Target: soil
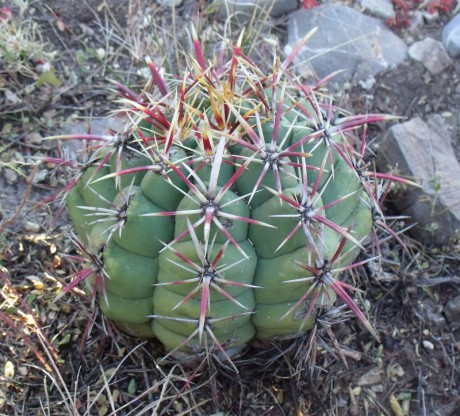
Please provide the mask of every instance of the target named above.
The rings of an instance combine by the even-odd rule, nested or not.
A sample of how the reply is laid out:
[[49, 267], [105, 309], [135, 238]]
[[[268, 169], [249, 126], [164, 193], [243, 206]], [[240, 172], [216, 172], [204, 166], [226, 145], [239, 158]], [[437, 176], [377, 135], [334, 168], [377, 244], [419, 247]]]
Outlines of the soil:
[[[423, 243], [403, 234], [404, 248], [392, 239], [383, 239], [380, 247], [383, 257], [381, 268], [366, 267], [346, 277], [361, 289], [370, 306], [369, 317], [379, 336], [377, 341], [350, 316], [345, 325], [334, 313], [320, 318], [314, 333], [296, 341], [251, 346], [236, 360], [237, 375], [223, 362], [203, 362], [191, 369], [173, 361], [160, 364], [163, 350], [157, 342], [141, 342], [119, 332], [92, 307], [82, 291], [54, 298], [78, 265], [66, 255], [77, 255], [61, 203], [39, 204], [54, 196], [70, 180], [50, 161], [36, 163], [44, 157], [57, 157], [64, 151], [57, 142], [41, 138], [62, 132], [84, 132], [94, 119], [105, 116], [116, 107], [109, 78], [125, 82], [133, 89], [143, 85], [139, 67], [147, 53], [161, 64], [161, 52], [174, 50], [174, 38], [182, 40], [189, 18], [208, 19], [210, 27], [223, 29], [222, 25], [197, 9], [200, 2], [188, 1], [173, 14], [152, 2], [124, 0], [109, 8], [106, 0], [32, 2], [24, 15], [38, 24], [47, 49], [56, 52], [52, 62], [61, 86], [37, 85], [37, 62], [33, 62], [31, 72], [23, 73], [0, 67], [0, 234], [0, 257], [2, 284], [0, 310], [0, 367], [0, 415], [132, 415], [137, 414], [258, 415], [460, 415], [460, 305], [460, 251], [458, 246], [443, 250], [428, 249]], [[453, 145], [460, 160], [460, 59], [440, 74], [433, 77], [422, 65], [410, 60], [378, 76], [371, 91], [354, 85], [343, 94], [356, 112], [387, 113], [425, 119], [434, 112], [443, 115], [450, 128]], [[396, 30], [408, 43], [430, 36], [440, 40], [442, 27], [452, 15], [443, 15], [413, 32], [406, 29]], [[265, 23], [263, 34], [283, 38], [285, 19]], [[379, 125], [371, 130], [377, 140], [385, 135], [389, 126]], [[392, 225], [398, 230], [404, 228], [404, 221], [398, 220]], [[389, 198], [385, 208], [389, 214], [395, 214]], [[152, 29], [146, 18], [154, 18], [157, 26]], [[457, 304], [456, 316], [445, 312]], [[19, 100], [7, 98], [12, 91]], [[170, 53], [169, 63], [177, 58]]]

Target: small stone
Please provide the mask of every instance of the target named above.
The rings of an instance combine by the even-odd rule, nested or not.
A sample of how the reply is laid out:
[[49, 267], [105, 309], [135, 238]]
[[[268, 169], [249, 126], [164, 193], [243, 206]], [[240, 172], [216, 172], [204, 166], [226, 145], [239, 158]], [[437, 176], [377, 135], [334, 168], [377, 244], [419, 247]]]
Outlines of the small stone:
[[422, 343], [423, 347], [428, 350], [434, 350], [434, 344], [431, 342], [427, 340], [423, 340]]
[[35, 184], [42, 182], [46, 179], [48, 175], [48, 171], [45, 169], [41, 169], [36, 172], [32, 180], [32, 183]]
[[[424, 21], [422, 12], [416, 9], [410, 17], [410, 25], [408, 29], [409, 33], [416, 34], [420, 32], [423, 29], [424, 25]], [[412, 42], [414, 41], [410, 42], [408, 43], [414, 43]]]
[[360, 81], [359, 83], [362, 88], [368, 91], [370, 91], [373, 87], [375, 85], [376, 79], [373, 77], [369, 77], [368, 79]]
[[40, 231], [41, 230], [41, 226], [38, 224], [34, 222], [29, 221], [25, 221], [23, 226], [24, 230], [30, 232], [34, 232], [36, 233]]
[[428, 37], [422, 41], [416, 42], [409, 47], [408, 54], [412, 59], [421, 63], [434, 75], [441, 72], [452, 64], [452, 62], [442, 43], [432, 38]]
[[[428, 324], [433, 331], [442, 331], [446, 324], [446, 320], [441, 314], [438, 306], [431, 300], [426, 300], [423, 305], [423, 313], [425, 322]], [[424, 336], [428, 336], [430, 333], [430, 329], [426, 329], [422, 332]]]
[[444, 28], [442, 32], [442, 41], [444, 46], [448, 53], [452, 58], [456, 58], [460, 56], [460, 14], [457, 14]]
[[439, 18], [439, 13], [436, 9], [434, 12], [427, 12], [429, 11], [422, 12], [423, 18], [425, 22], [429, 24], [434, 22], [438, 20]]
[[183, 0], [158, 0], [158, 3], [163, 6], [166, 7], [172, 8], [174, 7], [178, 7], [181, 5]]
[[4, 90], [6, 101], [6, 102], [14, 105], [22, 102], [22, 99], [18, 97], [15, 93], [7, 89], [5, 90]]
[[361, 6], [370, 13], [387, 20], [387, 19], [391, 19], [395, 17], [395, 11], [392, 2], [389, 0], [361, 0]]
[[452, 326], [456, 327], [460, 327], [460, 296], [457, 296], [447, 302], [444, 308], [445, 315], [447, 319], [447, 320]]
[[246, 19], [250, 18], [256, 7], [260, 13], [269, 12], [271, 16], [278, 17], [289, 13], [297, 9], [298, 5], [297, 0], [214, 0], [213, 6], [217, 7], [217, 16], [221, 18], [226, 18], [230, 15], [235, 15], [237, 18]]
[[420, 188], [408, 186], [398, 191], [394, 196], [395, 204], [399, 212], [409, 216], [412, 222], [417, 224], [408, 232], [428, 246], [448, 247], [460, 238], [460, 206], [458, 202], [460, 198], [460, 164], [456, 159], [449, 131], [444, 121], [440, 115], [432, 115], [426, 124], [421, 118], [415, 118], [407, 122], [395, 125], [391, 128], [388, 136], [382, 142], [380, 146], [378, 162], [380, 169], [388, 170], [397, 167], [397, 173], [402, 176], [412, 178], [420, 184]]
[[41, 134], [40, 134], [37, 132], [31, 132], [27, 134], [24, 139], [25, 143], [33, 144], [35, 145], [39, 145], [41, 144], [43, 139]]
[[11, 169], [5, 169], [3, 172], [3, 174], [8, 184], [14, 184], [18, 181], [19, 177], [18, 174]]
[[41, 74], [51, 71], [52, 67], [50, 62], [45, 62], [38, 64], [35, 68], [37, 72]]

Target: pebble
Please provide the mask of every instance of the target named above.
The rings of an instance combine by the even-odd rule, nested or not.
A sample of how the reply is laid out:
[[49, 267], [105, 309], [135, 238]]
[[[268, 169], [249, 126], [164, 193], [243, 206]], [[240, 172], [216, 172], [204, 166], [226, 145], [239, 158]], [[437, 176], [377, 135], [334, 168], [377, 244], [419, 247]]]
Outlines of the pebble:
[[17, 183], [19, 178], [18, 174], [11, 169], [7, 169], [9, 168], [5, 169], [4, 168], [3, 174], [7, 182], [7, 183], [11, 185]]
[[[426, 301], [423, 309], [425, 322], [435, 331], [442, 331], [446, 324], [446, 320], [439, 311], [437, 306], [434, 302]], [[430, 330], [426, 329], [422, 332], [426, 336], [430, 335]]]
[[25, 221], [23, 225], [24, 230], [30, 232], [34, 232], [36, 233], [40, 231], [41, 230], [41, 226], [38, 224], [34, 222], [30, 221]]
[[234, 14], [237, 18], [241, 19], [250, 18], [256, 6], [262, 13], [269, 11], [271, 16], [278, 17], [290, 13], [298, 8], [298, 4], [297, 0], [214, 0], [212, 5], [217, 7], [217, 16], [222, 19]]
[[32, 180], [32, 183], [35, 184], [39, 183], [44, 181], [48, 175], [48, 171], [45, 169], [40, 169], [42, 170], [38, 170]]
[[43, 139], [41, 134], [40, 134], [37, 132], [29, 132], [24, 138], [24, 142], [36, 145], [40, 145], [41, 144]]
[[460, 325], [460, 296], [457, 296], [447, 302], [444, 308], [444, 312], [447, 319], [450, 324], [456, 327]]
[[13, 104], [13, 105], [22, 103], [22, 99], [18, 97], [15, 93], [7, 89], [4, 90], [4, 91], [6, 102], [7, 103], [9, 103]]
[[424, 20], [422, 12], [416, 9], [410, 17], [410, 25], [408, 29], [409, 33], [416, 34], [420, 32], [423, 29], [424, 25]]
[[439, 18], [439, 14], [436, 10], [432, 13], [431, 13], [427, 11], [421, 13], [425, 22], [429, 24], [434, 22], [438, 20]]
[[423, 340], [422, 343], [423, 347], [428, 350], [434, 350], [434, 344], [431, 342], [427, 340]]
[[451, 57], [454, 58], [460, 57], [460, 14], [457, 14], [444, 28], [442, 32], [442, 41], [446, 50]]
[[392, 2], [389, 0], [361, 0], [361, 6], [370, 13], [374, 15], [382, 18], [386, 20], [391, 19], [395, 17], [395, 11]]
[[172, 8], [174, 7], [178, 7], [182, 4], [182, 0], [158, 0], [158, 3], [163, 6], [166, 7]]
[[427, 38], [411, 45], [408, 51], [409, 56], [414, 60], [419, 62], [423, 65], [434, 75], [440, 73], [452, 64], [452, 62], [442, 43], [434, 39], [427, 37]]

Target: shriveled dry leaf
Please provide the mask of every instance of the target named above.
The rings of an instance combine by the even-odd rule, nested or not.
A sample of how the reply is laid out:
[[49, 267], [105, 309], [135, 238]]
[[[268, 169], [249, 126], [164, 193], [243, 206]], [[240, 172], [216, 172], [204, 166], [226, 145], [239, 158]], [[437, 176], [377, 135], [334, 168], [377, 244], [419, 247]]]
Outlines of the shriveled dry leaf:
[[376, 384], [380, 382], [381, 382], [383, 371], [380, 367], [375, 367], [367, 372], [358, 380], [357, 385], [362, 387], [363, 386], [368, 386]]

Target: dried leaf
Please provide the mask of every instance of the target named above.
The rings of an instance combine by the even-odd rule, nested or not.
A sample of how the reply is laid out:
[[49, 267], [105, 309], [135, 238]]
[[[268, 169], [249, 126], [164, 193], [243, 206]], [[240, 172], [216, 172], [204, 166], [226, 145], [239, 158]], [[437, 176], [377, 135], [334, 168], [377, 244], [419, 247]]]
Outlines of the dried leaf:
[[376, 384], [380, 382], [381, 382], [381, 378], [383, 371], [381, 368], [375, 367], [367, 372], [363, 375], [361, 377], [358, 381], [357, 384], [359, 386], [368, 386]]
[[395, 396], [392, 394], [389, 399], [390, 403], [390, 407], [392, 411], [395, 416], [404, 416], [404, 413], [402, 408]]

